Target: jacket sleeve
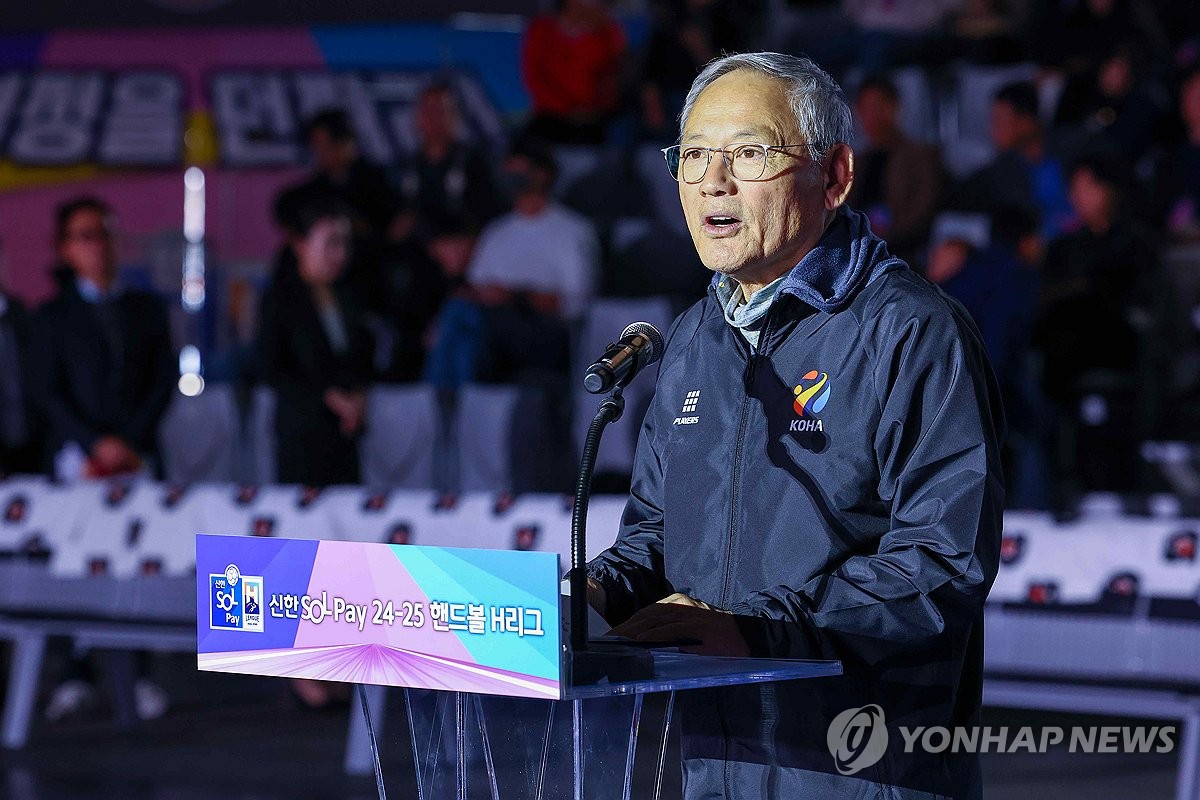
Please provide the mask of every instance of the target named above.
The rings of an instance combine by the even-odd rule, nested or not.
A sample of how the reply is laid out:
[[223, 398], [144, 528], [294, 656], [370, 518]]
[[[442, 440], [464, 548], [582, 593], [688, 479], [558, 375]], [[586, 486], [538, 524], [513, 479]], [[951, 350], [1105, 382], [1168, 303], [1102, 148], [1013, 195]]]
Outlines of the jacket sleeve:
[[880, 315], [874, 384], [882, 415], [874, 438], [879, 498], [890, 507], [890, 528], [870, 551], [848, 557], [830, 574], [819, 575], [800, 586], [775, 586], [753, 594], [731, 607], [753, 651], [763, 655], [802, 657], [842, 657], [849, 653], [870, 662], [921, 649], [939, 652], [967, 638], [998, 570], [1003, 493], [998, 450], [1004, 424], [995, 385], [972, 325], [961, 310], [898, 321], [895, 309], [886, 306]]

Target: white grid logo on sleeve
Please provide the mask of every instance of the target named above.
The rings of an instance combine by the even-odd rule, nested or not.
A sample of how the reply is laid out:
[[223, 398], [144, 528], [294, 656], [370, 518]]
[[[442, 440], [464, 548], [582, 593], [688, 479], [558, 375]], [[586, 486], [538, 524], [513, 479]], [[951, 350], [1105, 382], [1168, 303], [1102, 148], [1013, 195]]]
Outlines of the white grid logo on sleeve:
[[684, 416], [676, 417], [673, 422], [674, 425], [684, 425], [695, 424], [699, 422], [698, 416], [695, 416], [701, 392], [698, 390], [688, 391], [684, 401], [681, 412]]

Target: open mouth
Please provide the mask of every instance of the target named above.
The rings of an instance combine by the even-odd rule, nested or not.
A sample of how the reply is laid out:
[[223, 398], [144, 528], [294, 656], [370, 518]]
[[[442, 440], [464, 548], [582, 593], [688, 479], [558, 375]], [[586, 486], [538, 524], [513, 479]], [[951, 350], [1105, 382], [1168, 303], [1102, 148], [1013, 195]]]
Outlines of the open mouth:
[[738, 218], [730, 215], [715, 214], [705, 215], [703, 222], [703, 228], [706, 233], [714, 236], [729, 235], [736, 232], [742, 225], [742, 221]]

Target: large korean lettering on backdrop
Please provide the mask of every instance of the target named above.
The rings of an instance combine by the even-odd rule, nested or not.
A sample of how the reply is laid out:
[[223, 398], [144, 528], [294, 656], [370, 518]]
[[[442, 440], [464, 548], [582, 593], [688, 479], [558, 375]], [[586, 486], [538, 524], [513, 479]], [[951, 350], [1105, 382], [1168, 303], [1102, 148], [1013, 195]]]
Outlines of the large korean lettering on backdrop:
[[231, 262], [264, 261], [279, 238], [271, 223], [271, 201], [277, 189], [301, 176], [307, 155], [302, 137], [303, 121], [321, 108], [344, 107], [357, 131], [363, 156], [377, 164], [396, 164], [416, 147], [411, 108], [421, 88], [435, 78], [450, 84], [458, 96], [467, 137], [498, 142], [504, 114], [520, 108], [524, 101], [516, 68], [517, 34], [452, 34], [433, 26], [369, 26], [344, 28], [236, 29], [72, 32], [0, 37], [0, 282], [28, 301], [39, 301], [51, 291], [49, 234], [54, 205], [81, 192], [100, 194], [113, 204], [119, 218], [121, 263], [148, 266], [151, 243], [182, 228], [183, 169], [190, 165], [205, 168], [209, 196], [206, 244], [212, 258]]

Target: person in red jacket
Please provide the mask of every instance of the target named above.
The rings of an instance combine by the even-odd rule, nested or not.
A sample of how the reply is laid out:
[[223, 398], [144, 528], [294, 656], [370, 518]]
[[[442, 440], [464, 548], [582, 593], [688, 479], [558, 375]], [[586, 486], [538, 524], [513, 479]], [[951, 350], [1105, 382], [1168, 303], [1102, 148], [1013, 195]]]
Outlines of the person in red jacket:
[[528, 133], [558, 143], [595, 144], [604, 141], [606, 124], [618, 105], [621, 60], [626, 50], [626, 38], [620, 26], [609, 13], [604, 0], [562, 0], [557, 13], [542, 15], [531, 21], [522, 46], [522, 69], [525, 86], [531, 97], [533, 114]]

